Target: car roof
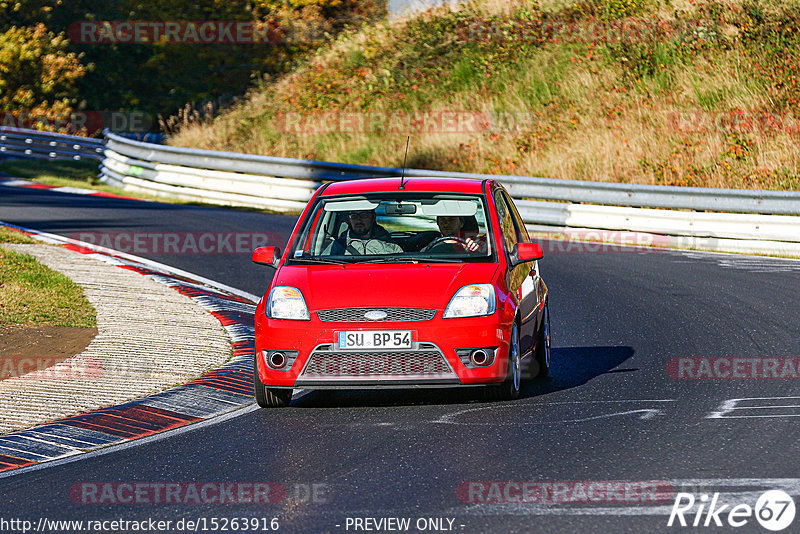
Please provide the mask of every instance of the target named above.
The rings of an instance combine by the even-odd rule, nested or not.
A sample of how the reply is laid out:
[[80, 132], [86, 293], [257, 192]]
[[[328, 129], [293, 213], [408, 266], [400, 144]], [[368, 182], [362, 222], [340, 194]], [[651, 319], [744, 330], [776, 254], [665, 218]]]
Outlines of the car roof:
[[485, 180], [468, 178], [443, 177], [406, 177], [403, 182], [404, 188], [400, 191], [399, 186], [401, 181], [400, 177], [361, 179], [330, 183], [322, 192], [321, 196], [390, 192], [432, 192], [475, 193], [479, 194], [483, 192], [482, 184]]

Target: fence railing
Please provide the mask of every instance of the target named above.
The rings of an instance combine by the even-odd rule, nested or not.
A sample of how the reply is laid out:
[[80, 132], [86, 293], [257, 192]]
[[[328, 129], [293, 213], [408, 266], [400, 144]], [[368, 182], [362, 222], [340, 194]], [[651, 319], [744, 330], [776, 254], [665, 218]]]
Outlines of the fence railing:
[[[493, 178], [503, 183], [515, 199], [525, 223], [535, 230], [602, 229], [641, 232], [690, 238], [708, 248], [719, 250], [756, 251], [800, 255], [800, 192], [764, 191], [638, 185], [551, 179], [532, 177], [471, 174], [412, 169], [405, 169], [406, 177], [460, 177], [478, 179]], [[121, 187], [182, 198], [283, 210], [300, 210], [322, 182], [361, 178], [398, 176], [402, 169], [364, 166], [155, 145], [133, 141], [107, 132], [107, 145], [102, 170], [104, 180]]]
[[[500, 180], [514, 197], [589, 203], [605, 205], [767, 214], [800, 215], [800, 192], [769, 191], [642, 185], [552, 179], [533, 177], [472, 174], [413, 169], [405, 169], [405, 176], [461, 177], [479, 179], [490, 178]], [[231, 173], [227, 178], [252, 184], [261, 181], [269, 184], [269, 179], [280, 178], [306, 181], [294, 184], [311, 192], [323, 181], [376, 177], [399, 176], [401, 169], [355, 165], [174, 147], [137, 142], [107, 132], [107, 158], [136, 167], [144, 163], [171, 165], [168, 171], [177, 171], [176, 167], [184, 167], [184, 174], [191, 174], [187, 169], [193, 169], [198, 179], [184, 186], [203, 191], [205, 171], [216, 170]], [[152, 167], [157, 172], [164, 167]]]
[[55, 133], [6, 127], [0, 127], [0, 156], [11, 156], [53, 160], [63, 159], [74, 160], [88, 159], [93, 160], [102, 160], [105, 140]]
[[[695, 248], [800, 255], [800, 192], [742, 190], [623, 184], [513, 176], [471, 174], [413, 169], [405, 169], [406, 177], [458, 177], [497, 180], [505, 185], [514, 198], [525, 223], [534, 230], [553, 231], [597, 229], [658, 234], [690, 239]], [[107, 132], [100, 170], [103, 182], [136, 192], [227, 205], [256, 207], [282, 211], [300, 211], [321, 183], [361, 178], [399, 176], [400, 169], [183, 148], [140, 142]], [[4, 128], [0, 140], [0, 154], [17, 149], [23, 136], [32, 144], [57, 142], [49, 153], [70, 153], [65, 147], [70, 143], [81, 157], [95, 157], [99, 144], [94, 140]]]

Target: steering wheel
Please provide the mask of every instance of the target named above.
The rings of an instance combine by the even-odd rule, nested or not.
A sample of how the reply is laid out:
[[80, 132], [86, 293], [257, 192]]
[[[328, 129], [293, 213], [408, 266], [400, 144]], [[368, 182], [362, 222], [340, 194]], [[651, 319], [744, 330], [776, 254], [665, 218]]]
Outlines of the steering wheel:
[[450, 241], [455, 241], [466, 249], [468, 248], [468, 243], [465, 239], [455, 236], [443, 236], [436, 238], [420, 250], [420, 252], [425, 252], [429, 250], [442, 243]]

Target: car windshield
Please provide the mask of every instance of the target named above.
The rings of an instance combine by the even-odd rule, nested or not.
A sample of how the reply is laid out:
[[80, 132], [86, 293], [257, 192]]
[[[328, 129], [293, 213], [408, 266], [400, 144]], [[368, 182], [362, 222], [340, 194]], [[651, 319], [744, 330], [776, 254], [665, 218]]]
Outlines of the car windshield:
[[290, 255], [291, 263], [396, 263], [421, 261], [430, 262], [469, 262], [493, 261], [492, 240], [482, 197], [475, 195], [424, 193], [387, 193], [325, 199], [320, 200], [306, 220], [303, 230], [295, 242]]

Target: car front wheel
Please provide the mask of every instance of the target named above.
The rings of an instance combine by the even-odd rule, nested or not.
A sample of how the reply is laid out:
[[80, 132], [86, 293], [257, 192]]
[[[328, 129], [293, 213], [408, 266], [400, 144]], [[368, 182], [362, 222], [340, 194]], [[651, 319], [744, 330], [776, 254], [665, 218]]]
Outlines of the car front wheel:
[[546, 301], [544, 309], [544, 315], [536, 344], [535, 359], [538, 365], [538, 371], [536, 376], [543, 378], [548, 376], [550, 370], [551, 358], [551, 349], [550, 336], [551, 334], [549, 312], [549, 306]]
[[501, 384], [486, 387], [487, 400], [513, 400], [519, 397], [521, 385], [521, 362], [518, 325], [515, 320], [512, 330], [508, 356], [508, 370], [506, 380]]
[[262, 408], [275, 407], [284, 407], [289, 404], [292, 396], [292, 389], [267, 388], [260, 380], [258, 373], [257, 363], [254, 357], [254, 396], [257, 404]]

